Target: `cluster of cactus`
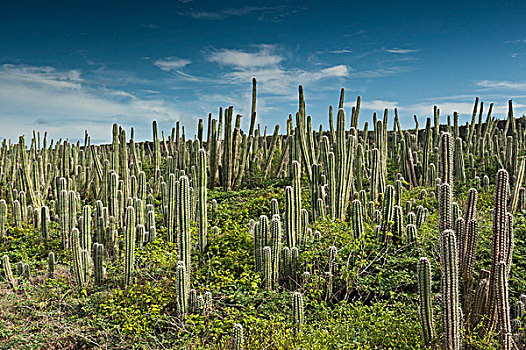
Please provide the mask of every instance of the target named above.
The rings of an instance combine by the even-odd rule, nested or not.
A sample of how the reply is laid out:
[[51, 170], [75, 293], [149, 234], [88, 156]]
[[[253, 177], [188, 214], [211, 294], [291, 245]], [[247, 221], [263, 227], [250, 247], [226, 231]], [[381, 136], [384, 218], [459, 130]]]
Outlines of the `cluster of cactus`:
[[[313, 221], [328, 220], [348, 220], [355, 239], [362, 240], [370, 222], [378, 237], [387, 247], [418, 244], [428, 215], [427, 208], [412, 201], [402, 202], [407, 188], [429, 186], [418, 195], [422, 201], [434, 195], [438, 197], [444, 340], [447, 348], [459, 348], [463, 313], [472, 329], [483, 321], [484, 330], [492, 331], [499, 325], [501, 347], [510, 348], [513, 323], [508, 314], [507, 280], [511, 264], [513, 245], [512, 213], [526, 210], [526, 189], [522, 186], [526, 164], [525, 150], [526, 136], [521, 123], [516, 123], [510, 100], [508, 116], [504, 129], [500, 128], [490, 106], [486, 122], [482, 121], [483, 103], [476, 99], [471, 122], [465, 129], [458, 126], [458, 114], [453, 114], [454, 126], [449, 117], [446, 132], [440, 133], [440, 112], [437, 107], [422, 130], [415, 115], [415, 130], [403, 131], [395, 108], [393, 130], [388, 132], [389, 111], [385, 109], [382, 120], [374, 113], [371, 133], [367, 122], [361, 131], [358, 127], [361, 99], [359, 95], [347, 119], [342, 88], [334, 124], [333, 107], [329, 109], [329, 131], [313, 130], [311, 117], [307, 114], [303, 88], [299, 86], [299, 104], [295, 119], [290, 115], [283, 136], [277, 124], [271, 136], [256, 123], [256, 83], [253, 79], [250, 127], [248, 134], [241, 129], [241, 115], [235, 114], [232, 106], [220, 110], [217, 119], [209, 115], [206, 139], [203, 135], [203, 119], [198, 121], [196, 138], [189, 140], [178, 122], [167, 138], [153, 121], [153, 142], [135, 143], [133, 128], [128, 139], [126, 130], [114, 123], [111, 145], [92, 145], [87, 132], [83, 145], [62, 140], [48, 144], [45, 133], [43, 147], [35, 134], [28, 148], [23, 135], [15, 145], [4, 141], [0, 149], [2, 194], [0, 201], [0, 241], [10, 234], [11, 229], [32, 227], [40, 233], [42, 240], [54, 240], [54, 222], [58, 223], [62, 248], [71, 252], [71, 272], [79, 288], [84, 288], [92, 278], [96, 284], [104, 284], [106, 263], [123, 259], [124, 286], [133, 284], [136, 271], [135, 253], [162, 234], [176, 251], [174, 273], [177, 290], [177, 309], [181, 315], [206, 309], [211, 303], [211, 295], [200, 296], [191, 288], [192, 254], [195, 247], [204, 258], [210, 242], [220, 231], [215, 226], [209, 238], [208, 223], [220, 225], [218, 202], [212, 199], [208, 218], [208, 189], [220, 185], [224, 191], [238, 189], [254, 178], [287, 178], [290, 183], [285, 189], [284, 213], [280, 213], [278, 200], [272, 200], [270, 216], [262, 216], [252, 224], [255, 266], [261, 277], [263, 290], [295, 289], [314, 282], [324, 286], [326, 301], [334, 297], [339, 264], [338, 249], [332, 246], [326, 253], [327, 264], [318, 277], [307, 271], [302, 255], [322, 234], [311, 230]], [[497, 174], [490, 273], [480, 274], [476, 289], [473, 272], [479, 234], [476, 213], [478, 191], [490, 191], [490, 177], [477, 175], [477, 169], [489, 170], [496, 167], [505, 169]], [[418, 263], [419, 311], [425, 343], [431, 344], [435, 334], [431, 304], [431, 263], [424, 257]], [[472, 179], [476, 188], [469, 190], [464, 216], [453, 197], [455, 183], [464, 183]], [[300, 329], [304, 318], [302, 294], [296, 291], [293, 296], [293, 320], [296, 330]], [[8, 258], [4, 255], [2, 263], [6, 280], [13, 288], [17, 285]], [[54, 278], [57, 261], [68, 261], [50, 252], [48, 256], [48, 278]], [[302, 207], [302, 193], [310, 190], [310, 212]], [[235, 325], [234, 344], [242, 344], [242, 327]], [[20, 262], [21, 276], [29, 277], [29, 265]], [[388, 160], [396, 177], [391, 184], [387, 169]], [[197, 243], [194, 248], [191, 231], [197, 229]], [[156, 209], [160, 216], [161, 227], [156, 227]], [[162, 205], [157, 209], [154, 204], [160, 197]]]
[[[499, 342], [501, 349], [512, 349], [513, 341], [508, 301], [508, 279], [513, 249], [513, 217], [508, 211], [507, 199], [509, 191], [508, 171], [502, 169], [497, 172], [493, 217], [493, 237], [491, 245], [491, 271], [483, 270], [480, 274], [476, 290], [473, 294], [473, 269], [478, 239], [478, 228], [476, 216], [477, 191], [473, 189], [469, 190], [464, 218], [458, 217], [453, 226], [453, 207], [451, 185], [445, 181], [440, 187], [439, 204], [440, 261], [442, 268], [442, 308], [444, 349], [460, 349], [462, 345], [461, 328], [465, 324], [471, 331], [478, 326], [480, 335], [484, 336], [494, 331], [498, 323]], [[431, 266], [429, 260], [424, 257], [419, 261], [417, 270], [420, 302], [419, 313], [425, 345], [430, 345], [435, 333], [434, 329], [431, 299]], [[464, 282], [463, 287], [459, 283], [461, 276]], [[467, 322], [461, 321], [465, 317]]]

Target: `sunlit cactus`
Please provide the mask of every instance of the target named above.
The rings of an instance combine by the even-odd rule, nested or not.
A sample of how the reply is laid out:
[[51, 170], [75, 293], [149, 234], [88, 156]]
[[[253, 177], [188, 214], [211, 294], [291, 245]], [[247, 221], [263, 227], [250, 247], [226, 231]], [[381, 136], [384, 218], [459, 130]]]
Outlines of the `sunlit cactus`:
[[4, 271], [4, 275], [6, 280], [13, 289], [16, 287], [16, 282], [13, 276], [13, 275], [10, 263], [9, 258], [6, 254], [2, 258], [2, 264]]
[[72, 266], [75, 279], [80, 290], [84, 285], [86, 281], [86, 277], [84, 267], [82, 263], [81, 249], [79, 239], [79, 232], [75, 227], [72, 231], [71, 243], [72, 257]]
[[[442, 314], [444, 333], [444, 348], [452, 350], [461, 350], [460, 330], [461, 326], [461, 320], [459, 300], [459, 285], [457, 255], [457, 246], [455, 234], [452, 230], [447, 229], [441, 235], [441, 259], [443, 263], [442, 280]], [[450, 185], [446, 183], [443, 185], [447, 186]]]
[[186, 314], [189, 294], [189, 284], [187, 280], [187, 273], [184, 261], [180, 261], [177, 263], [176, 274], [176, 280], [177, 302], [177, 309], [180, 316]]
[[126, 210], [126, 218], [125, 243], [124, 280], [124, 285], [130, 285], [132, 281], [134, 267], [135, 255], [136, 228], [135, 211], [133, 206], [128, 206]]
[[95, 281], [97, 284], [101, 284], [103, 280], [104, 274], [104, 256], [105, 254], [104, 249], [104, 245], [100, 243], [94, 243], [93, 246], [92, 250], [93, 254], [93, 267], [94, 271]]
[[422, 332], [425, 346], [429, 346], [435, 336], [435, 331], [433, 317], [432, 299], [431, 280], [431, 265], [429, 261], [426, 257], [421, 257], [417, 265], [417, 269], [419, 302], [419, 318], [422, 328]]
[[294, 328], [294, 332], [296, 336], [299, 333], [303, 327], [304, 323], [304, 306], [303, 295], [299, 292], [293, 292], [292, 311], [292, 317]]
[[232, 335], [232, 341], [233, 349], [236, 350], [242, 350], [244, 341], [243, 327], [240, 323], [236, 323], [233, 328]]
[[262, 251], [263, 259], [262, 264], [263, 262], [262, 271], [262, 280], [264, 289], [268, 290], [272, 290], [273, 286], [273, 277], [272, 264], [273, 266], [272, 257], [272, 252], [270, 247], [269, 246], [265, 246]]

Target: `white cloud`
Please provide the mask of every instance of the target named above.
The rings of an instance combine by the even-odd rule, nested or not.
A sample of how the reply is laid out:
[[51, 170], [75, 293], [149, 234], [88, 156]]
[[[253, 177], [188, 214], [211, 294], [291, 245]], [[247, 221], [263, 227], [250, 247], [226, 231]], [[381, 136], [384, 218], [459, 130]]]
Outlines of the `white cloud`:
[[395, 48], [390, 49], [386, 49], [385, 51], [390, 53], [397, 54], [407, 54], [416, 52], [418, 50], [410, 49], [404, 49], [395, 47]]
[[56, 71], [54, 68], [46, 66], [39, 67], [25, 66], [17, 66], [10, 64], [5, 64], [0, 66], [0, 80], [5, 82], [12, 81], [18, 81], [33, 85], [47, 86], [55, 88], [76, 89], [80, 88], [80, 84], [82, 80], [80, 77], [80, 71], [76, 70], [72, 70], [61, 72]]
[[351, 70], [348, 66], [340, 64], [314, 70], [299, 69], [295, 68], [291, 69], [284, 67], [287, 55], [283, 54], [275, 45], [257, 45], [258, 51], [231, 50], [223, 49], [212, 52], [209, 57], [210, 61], [218, 63], [231, 69], [222, 75], [216, 80], [221, 83], [226, 83], [239, 86], [244, 85], [254, 77], [258, 80], [258, 92], [273, 96], [281, 96], [288, 100], [293, 100], [297, 98], [297, 86], [300, 84], [307, 86], [322, 79], [337, 78], [344, 78], [349, 76]]
[[159, 59], [154, 62], [154, 65], [158, 67], [160, 69], [164, 71], [167, 71], [178, 70], [192, 63], [190, 60], [181, 58], [173, 57], [166, 57], [168, 58]]
[[255, 52], [249, 52], [241, 50], [235, 50], [223, 49], [213, 52], [209, 57], [209, 61], [224, 65], [233, 66], [239, 68], [243, 68], [258, 67], [276, 65], [285, 59], [274, 51], [277, 49], [272, 45], [259, 45], [259, 51]]
[[[372, 101], [364, 100], [361, 104], [361, 109], [374, 111], [379, 112], [383, 111], [385, 108], [392, 109], [393, 109], [398, 106], [398, 102], [394, 101], [384, 100], [376, 99], [378, 100], [370, 100]], [[347, 102], [343, 104], [345, 108], [350, 108], [355, 105], [355, 102]]]
[[484, 80], [477, 83], [477, 85], [481, 87], [499, 89], [526, 89], [526, 82], [500, 81]]
[[209, 11], [197, 11], [193, 10], [184, 12], [178, 12], [179, 15], [201, 20], [223, 20], [232, 17], [242, 17], [251, 16], [257, 20], [261, 21], [266, 20], [279, 20], [289, 14], [293, 14], [298, 12], [298, 7], [291, 9], [283, 5], [271, 6], [267, 7], [245, 6], [225, 9], [213, 12]]
[[0, 67], [0, 120], [2, 120], [2, 136], [14, 139], [24, 133], [29, 135], [33, 129], [41, 129], [43, 125], [52, 137], [59, 138], [82, 139], [86, 128], [94, 142], [107, 142], [111, 140], [111, 124], [117, 122], [126, 127], [136, 126], [136, 140], [149, 139], [151, 134], [149, 125], [153, 119], [170, 126], [178, 118], [191, 127], [193, 118], [189, 115], [180, 112], [172, 105], [161, 99], [142, 99], [126, 91], [106, 89], [95, 89], [85, 86], [79, 71], [59, 71], [46, 67], [35, 67], [4, 65]]

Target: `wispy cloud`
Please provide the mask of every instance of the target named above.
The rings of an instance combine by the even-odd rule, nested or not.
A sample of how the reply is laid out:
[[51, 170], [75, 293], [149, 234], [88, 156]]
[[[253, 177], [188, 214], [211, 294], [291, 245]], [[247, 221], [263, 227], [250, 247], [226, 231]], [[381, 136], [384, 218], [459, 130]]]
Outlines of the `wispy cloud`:
[[413, 49], [404, 49], [396, 47], [394, 48], [384, 50], [389, 53], [398, 54], [407, 54], [417, 52], [417, 50]]
[[219, 80], [224, 83], [225, 82], [239, 86], [248, 82], [254, 77], [258, 80], [259, 88], [261, 92], [272, 95], [280, 95], [295, 98], [295, 91], [298, 84], [308, 85], [323, 79], [332, 78], [343, 78], [349, 76], [350, 68], [345, 65], [339, 64], [327, 65], [323, 68], [315, 70], [311, 70], [286, 67], [287, 60], [287, 56], [274, 45], [257, 45], [255, 50], [248, 51], [244, 50], [229, 50], [223, 49], [214, 51], [209, 55], [209, 60], [220, 64], [231, 70], [222, 74]]
[[116, 122], [122, 123], [125, 127], [137, 126], [144, 130], [137, 133], [137, 139], [148, 137], [149, 123], [155, 119], [162, 123], [170, 124], [179, 119], [189, 121], [193, 119], [190, 115], [181, 112], [171, 104], [160, 98], [150, 99], [140, 98], [127, 91], [102, 88], [92, 88], [82, 77], [81, 71], [61, 71], [47, 67], [8, 65], [1, 65], [0, 70], [0, 117], [3, 129], [2, 136], [14, 138], [23, 133], [29, 133], [31, 129], [45, 127], [52, 137], [82, 138], [83, 133], [86, 128], [95, 142], [107, 142], [110, 138], [111, 123]]
[[246, 6], [224, 9], [216, 11], [206, 11], [194, 10], [178, 12], [179, 15], [201, 20], [223, 20], [232, 17], [237, 17], [254, 16], [254, 18], [261, 21], [268, 20], [278, 20], [286, 16], [286, 15], [296, 13], [301, 8], [293, 8], [283, 5], [277, 6]]
[[17, 66], [10, 64], [5, 64], [0, 66], [0, 79], [5, 82], [12, 81], [16, 81], [23, 82], [27, 84], [38, 85], [43, 85], [55, 88], [68, 89], [76, 89], [80, 88], [81, 79], [79, 70], [70, 70], [62, 72], [58, 72], [53, 68], [48, 66], [36, 67], [19, 65]]
[[276, 47], [272, 45], [257, 45], [258, 50], [254, 52], [249, 52], [241, 50], [221, 49], [214, 52], [209, 56], [209, 61], [239, 68], [246, 68], [266, 66], [276, 65], [283, 61], [284, 57], [276, 53]]
[[499, 89], [512, 89], [521, 90], [526, 89], [526, 83], [525, 81], [521, 82], [505, 81], [484, 80], [477, 83], [478, 86], [486, 88]]
[[156, 60], [153, 64], [163, 71], [167, 71], [178, 70], [192, 63], [190, 60], [176, 57], [167, 57], [165, 58]]

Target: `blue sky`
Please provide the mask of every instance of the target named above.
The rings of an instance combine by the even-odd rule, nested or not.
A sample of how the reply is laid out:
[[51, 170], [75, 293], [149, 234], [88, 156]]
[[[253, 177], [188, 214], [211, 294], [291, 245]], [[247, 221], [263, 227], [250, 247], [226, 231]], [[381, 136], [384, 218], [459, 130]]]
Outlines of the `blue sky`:
[[463, 122], [469, 119], [475, 95], [496, 105], [495, 116], [506, 117], [506, 100], [513, 97], [516, 116], [526, 112], [526, 6], [518, 1], [504, 1], [498, 5], [488, 1], [450, 1], [406, 2], [370, 1], [366, 2], [296, 1], [109, 1], [37, 1], [3, 4], [0, 14], [0, 97], [1, 137], [15, 138], [21, 134], [29, 135], [33, 129], [48, 131], [52, 138], [82, 139], [86, 128], [96, 143], [111, 140], [111, 123], [117, 122], [127, 127], [135, 126], [137, 140], [151, 139], [151, 120], [157, 120], [163, 130], [169, 130], [179, 119], [192, 134], [199, 118], [207, 118], [209, 111], [216, 115], [219, 106], [233, 105], [238, 113], [247, 115], [243, 123], [247, 127], [252, 77], [258, 78], [258, 121], [271, 127], [277, 122], [284, 126], [287, 115], [297, 110], [297, 84], [303, 84], [306, 92], [308, 114], [312, 115], [315, 126], [327, 125], [328, 105], [337, 104], [340, 87], [346, 87], [346, 107], [350, 108], [359, 94], [363, 97], [361, 123], [372, 119], [372, 112], [398, 106], [403, 126], [413, 127], [413, 114], [417, 114], [422, 126], [436, 103], [444, 116], [458, 110]]

